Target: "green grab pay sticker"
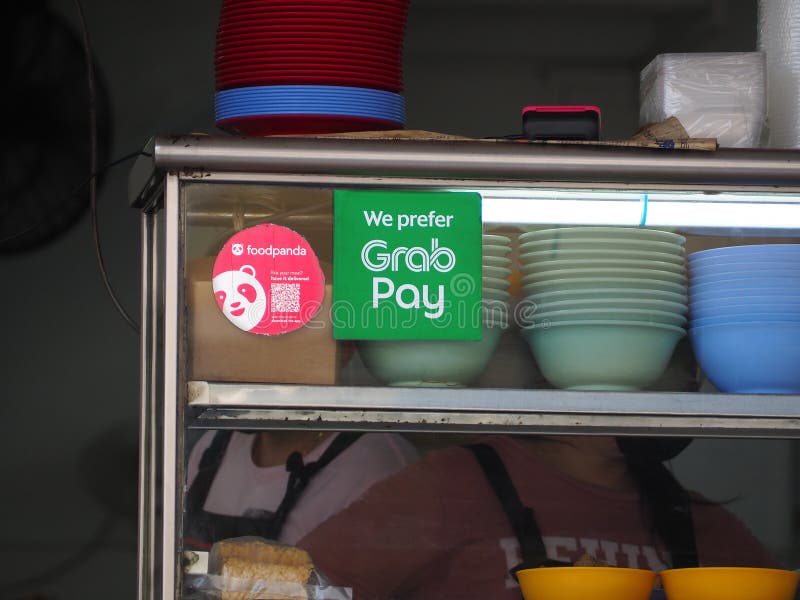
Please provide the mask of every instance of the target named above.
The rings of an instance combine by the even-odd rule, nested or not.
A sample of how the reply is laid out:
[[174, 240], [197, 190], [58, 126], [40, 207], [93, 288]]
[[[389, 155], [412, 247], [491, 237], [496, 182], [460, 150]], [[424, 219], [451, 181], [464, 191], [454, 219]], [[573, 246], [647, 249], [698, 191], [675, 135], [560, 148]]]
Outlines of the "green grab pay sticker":
[[424, 339], [481, 340], [481, 277], [482, 243], [481, 196], [475, 192], [453, 192], [335, 190], [334, 195], [334, 264], [332, 320], [335, 339], [357, 340]]

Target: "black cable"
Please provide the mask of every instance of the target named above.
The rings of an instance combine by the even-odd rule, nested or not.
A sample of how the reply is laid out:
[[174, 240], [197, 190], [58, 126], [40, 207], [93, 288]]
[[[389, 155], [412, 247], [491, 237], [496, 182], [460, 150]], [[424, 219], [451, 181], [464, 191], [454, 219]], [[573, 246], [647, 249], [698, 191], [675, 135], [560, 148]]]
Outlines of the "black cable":
[[[80, 0], [73, 0], [79, 16], [86, 64], [89, 108], [90, 166], [90, 173], [95, 174], [97, 170], [97, 128], [96, 97], [94, 73], [94, 65], [89, 36], [82, 5]], [[129, 326], [138, 334], [141, 328], [124, 308], [118, 299], [108, 277], [101, 248], [97, 215], [97, 185], [96, 176], [91, 175], [88, 182], [89, 190], [91, 225], [96, 256], [103, 283], [109, 295], [117, 310]]]
[[75, 187], [72, 192], [74, 194], [79, 192], [84, 187], [89, 184], [91, 180], [97, 178], [109, 169], [135, 157], [142, 156], [151, 157], [152, 154], [142, 151], [136, 151], [127, 154], [104, 165], [98, 172], [94, 172], [91, 174]]
[[[89, 176], [76, 186], [71, 192], [72, 195], [79, 193], [81, 189], [88, 185], [91, 179], [96, 178], [103, 174], [104, 172], [113, 167], [132, 158], [140, 156], [152, 156], [152, 154], [141, 151], [132, 152], [106, 164], [95, 173]], [[29, 226], [23, 230], [0, 239], [0, 244], [3, 244], [16, 238], [24, 235], [36, 229], [48, 220], [49, 216], [45, 216], [44, 218]]]

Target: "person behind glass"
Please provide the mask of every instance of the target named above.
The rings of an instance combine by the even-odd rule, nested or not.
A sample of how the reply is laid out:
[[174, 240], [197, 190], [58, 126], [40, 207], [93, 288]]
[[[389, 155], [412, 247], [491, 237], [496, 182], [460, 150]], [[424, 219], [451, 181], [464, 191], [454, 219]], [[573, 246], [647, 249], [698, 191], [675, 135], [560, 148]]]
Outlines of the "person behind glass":
[[334, 584], [353, 587], [355, 600], [510, 599], [522, 599], [514, 573], [521, 568], [595, 561], [608, 565], [656, 570], [703, 565], [755, 566], [776, 567], [780, 566], [744, 525], [725, 508], [683, 488], [662, 462], [678, 453], [689, 441], [602, 437], [548, 437], [499, 435], [485, 438], [482, 443], [434, 451], [397, 474], [377, 484], [359, 500], [298, 542]]
[[187, 489], [184, 513], [184, 547], [191, 550], [207, 550], [219, 540], [242, 536], [256, 536], [292, 545], [323, 521], [351, 503], [376, 482], [396, 472], [416, 460], [417, 454], [413, 446], [400, 435], [387, 433], [317, 432], [305, 431], [211, 431], [203, 435], [191, 450], [187, 471]]

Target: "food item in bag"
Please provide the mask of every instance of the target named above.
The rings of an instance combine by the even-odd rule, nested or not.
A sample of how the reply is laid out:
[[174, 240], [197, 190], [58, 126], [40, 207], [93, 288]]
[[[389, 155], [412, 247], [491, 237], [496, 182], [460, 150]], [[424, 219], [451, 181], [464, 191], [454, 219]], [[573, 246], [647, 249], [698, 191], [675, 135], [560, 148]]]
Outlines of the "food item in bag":
[[[314, 568], [310, 556], [302, 549], [249, 537], [228, 539], [216, 543], [212, 549], [209, 565], [209, 572], [217, 574], [233, 584], [222, 591], [222, 600], [295, 600], [307, 598], [306, 587], [309, 583]], [[251, 582], [251, 585], [241, 585], [245, 582]]]

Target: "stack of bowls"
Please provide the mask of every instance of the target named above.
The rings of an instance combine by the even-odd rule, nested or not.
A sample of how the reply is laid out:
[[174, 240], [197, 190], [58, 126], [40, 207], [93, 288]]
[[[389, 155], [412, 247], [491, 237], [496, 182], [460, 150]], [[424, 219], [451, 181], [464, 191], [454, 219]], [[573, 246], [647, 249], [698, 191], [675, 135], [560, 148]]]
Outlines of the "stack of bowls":
[[508, 237], [488, 234], [483, 236], [481, 324], [482, 334], [480, 341], [449, 340], [373, 340], [359, 341], [357, 345], [364, 364], [373, 376], [387, 385], [414, 387], [464, 387], [480, 376], [486, 368], [500, 340], [501, 334], [508, 326], [509, 287], [511, 242]]
[[594, 600], [649, 600], [657, 576], [654, 571], [642, 569], [604, 566], [566, 566], [562, 567], [545, 567], [522, 569], [516, 573], [524, 600], [585, 600], [590, 597]]
[[689, 255], [690, 340], [699, 365], [710, 382], [720, 391], [732, 393], [800, 393], [800, 244], [769, 244], [726, 247], [696, 252]]
[[704, 600], [794, 600], [800, 581], [800, 572], [788, 570], [771, 568], [743, 567], [715, 567], [694, 567], [662, 570], [659, 574], [667, 600], [696, 600], [700, 597]]
[[522, 303], [517, 307], [522, 330], [543, 377], [558, 388], [594, 390], [637, 390], [652, 384], [663, 374], [678, 342], [685, 334], [688, 306], [684, 237], [674, 233], [650, 229], [615, 227], [570, 227], [527, 232], [520, 235], [520, 262], [522, 274]]
[[215, 62], [216, 89], [215, 118], [219, 129], [242, 135], [263, 135], [401, 129], [405, 121], [402, 73], [402, 52], [409, 0], [315, 0], [311, 2], [296, 0], [223, 0], [216, 39]]

